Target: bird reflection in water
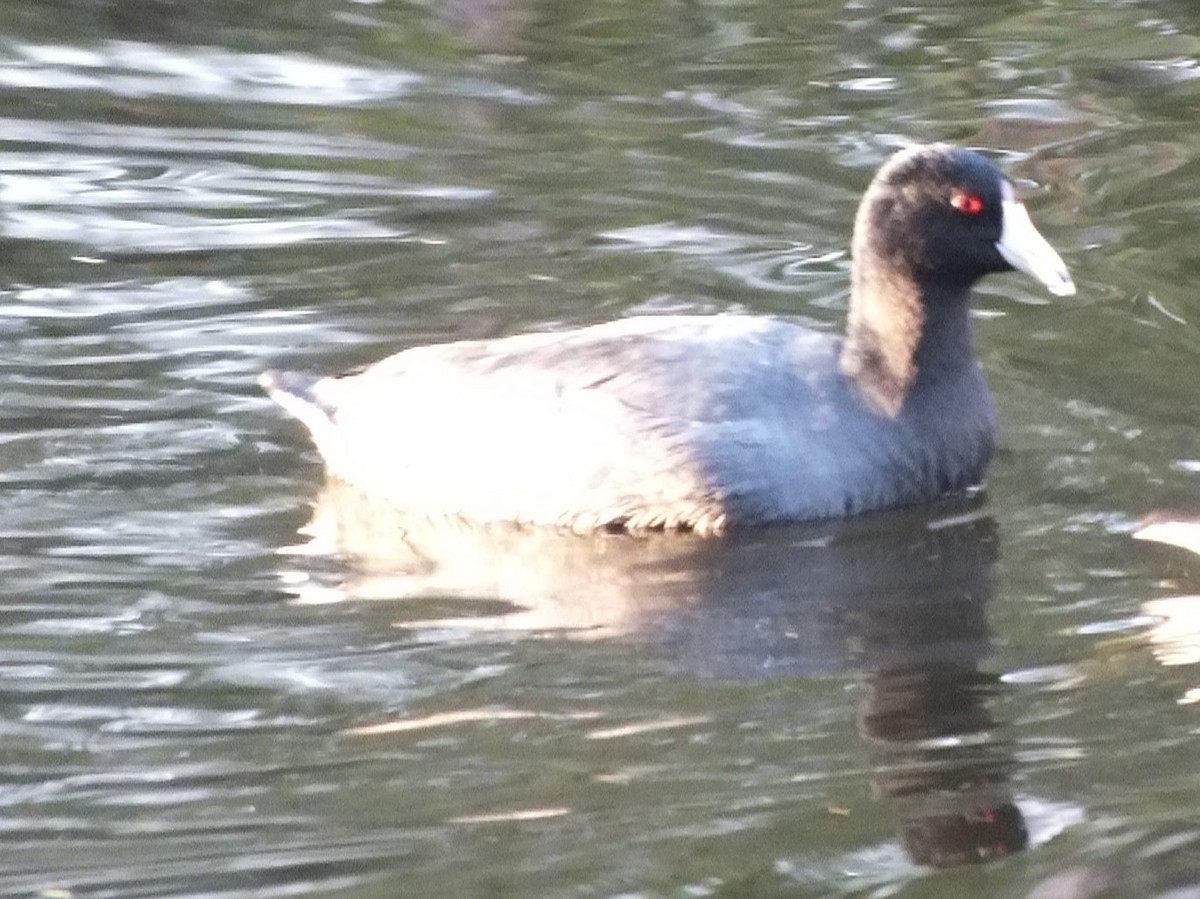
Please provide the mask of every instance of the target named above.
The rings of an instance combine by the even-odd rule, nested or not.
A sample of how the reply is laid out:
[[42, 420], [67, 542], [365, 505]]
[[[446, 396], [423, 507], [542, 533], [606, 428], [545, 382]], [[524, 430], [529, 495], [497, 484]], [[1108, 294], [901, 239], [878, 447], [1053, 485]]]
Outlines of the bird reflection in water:
[[[553, 633], [567, 639], [621, 639], [642, 641], [694, 676], [723, 678], [814, 677], [854, 672], [858, 680], [858, 729], [870, 759], [874, 791], [893, 811], [903, 848], [915, 863], [938, 867], [990, 861], [1026, 848], [1029, 833], [1009, 786], [1015, 762], [1011, 745], [999, 737], [991, 706], [1001, 680], [981, 667], [993, 648], [986, 614], [997, 550], [995, 524], [970, 500], [829, 523], [737, 531], [715, 540], [682, 535], [562, 534], [546, 528], [489, 527], [415, 520], [334, 480], [327, 483], [304, 533], [307, 542], [289, 551], [305, 558], [282, 575], [297, 599], [306, 603], [373, 598], [408, 599], [406, 627]], [[413, 614], [430, 597], [463, 599], [465, 615], [433, 619]]]
[[857, 617], [850, 629], [860, 647], [856, 660], [862, 687], [858, 727], [871, 755], [874, 790], [893, 807], [900, 821], [900, 836], [907, 853], [917, 863], [940, 867], [995, 859], [1025, 848], [1029, 840], [1025, 823], [1008, 784], [1014, 764], [1010, 746], [995, 736], [996, 725], [987, 703], [1001, 685], [997, 676], [980, 670], [980, 663], [990, 651], [990, 635], [982, 603], [976, 596], [940, 594], [936, 588], [922, 596], [905, 596], [902, 606], [888, 611], [877, 607]]

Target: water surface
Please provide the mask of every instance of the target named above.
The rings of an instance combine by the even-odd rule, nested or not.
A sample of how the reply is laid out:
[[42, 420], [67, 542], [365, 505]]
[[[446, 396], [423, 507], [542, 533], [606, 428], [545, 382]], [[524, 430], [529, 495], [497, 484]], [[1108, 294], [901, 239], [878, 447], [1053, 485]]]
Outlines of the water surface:
[[[1200, 14], [1172, 0], [914, 3], [613, 4], [462, 0], [446, 3], [173, 3], [166, 0], [15, 0], [0, 21], [0, 376], [0, 743], [0, 892], [44, 896], [908, 896], [1195, 895], [1200, 883], [1195, 753], [1200, 562], [1128, 538], [1137, 519], [1155, 506], [1200, 506], [1195, 386], [1200, 380], [1197, 219]], [[437, 536], [438, 569], [396, 539], [387, 514], [327, 485], [303, 432], [259, 394], [254, 377], [268, 365], [333, 372], [421, 342], [581, 325], [639, 311], [751, 310], [838, 329], [847, 297], [848, 235], [858, 197], [878, 164], [904, 142], [941, 139], [982, 148], [1016, 177], [1038, 225], [1070, 264], [1080, 295], [1053, 302], [1019, 276], [992, 277], [977, 293], [977, 342], [1001, 412], [1000, 448], [985, 497], [837, 526], [770, 529], [718, 541], [457, 533]]]

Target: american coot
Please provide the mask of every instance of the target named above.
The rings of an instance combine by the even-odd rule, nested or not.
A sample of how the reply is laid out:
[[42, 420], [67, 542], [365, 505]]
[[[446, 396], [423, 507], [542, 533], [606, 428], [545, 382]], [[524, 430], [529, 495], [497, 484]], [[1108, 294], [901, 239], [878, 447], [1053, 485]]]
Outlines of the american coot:
[[990, 394], [973, 353], [968, 304], [971, 284], [986, 273], [1019, 268], [1060, 296], [1075, 292], [1062, 259], [1035, 229], [1009, 181], [981, 155], [948, 145], [902, 149], [880, 169], [860, 204], [854, 227], [851, 299], [844, 339], [775, 318], [740, 315], [633, 317], [570, 331], [410, 348], [355, 373], [322, 378], [269, 370], [260, 379], [267, 392], [308, 427], [331, 475], [416, 515], [469, 521], [557, 525], [575, 530], [683, 528], [707, 534], [734, 525], [830, 518], [930, 499], [980, 483], [992, 454], [995, 422]]

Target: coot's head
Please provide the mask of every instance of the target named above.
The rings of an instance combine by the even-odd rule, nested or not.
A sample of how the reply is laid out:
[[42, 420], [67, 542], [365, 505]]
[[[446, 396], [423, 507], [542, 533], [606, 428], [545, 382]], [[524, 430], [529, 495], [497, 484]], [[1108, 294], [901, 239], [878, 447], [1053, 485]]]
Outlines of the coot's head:
[[1074, 285], [1063, 261], [1033, 225], [1011, 182], [993, 165], [977, 153], [947, 144], [910, 147], [895, 154], [878, 172], [860, 203], [854, 229], [852, 290], [845, 345], [841, 362], [842, 371], [857, 383], [865, 399], [878, 412], [891, 418], [899, 414], [922, 365], [936, 364], [949, 371], [973, 361], [965, 310], [971, 285], [985, 274], [1016, 269], [1031, 275], [1058, 296], [1074, 294]]
[[881, 168], [861, 202], [855, 225], [854, 255], [861, 264], [874, 260], [911, 278], [927, 291], [963, 292], [986, 273], [1016, 269], [1031, 275], [1056, 295], [1074, 294], [1074, 286], [1062, 259], [1035, 229], [1011, 182], [992, 163], [974, 152], [946, 144], [913, 147], [897, 153]]

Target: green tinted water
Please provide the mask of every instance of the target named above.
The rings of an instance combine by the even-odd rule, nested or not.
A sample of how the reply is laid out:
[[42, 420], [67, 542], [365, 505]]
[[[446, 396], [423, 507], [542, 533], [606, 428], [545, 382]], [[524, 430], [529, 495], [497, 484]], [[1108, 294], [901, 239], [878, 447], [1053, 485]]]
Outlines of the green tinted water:
[[[1135, 520], [1156, 505], [1200, 506], [1197, 200], [1200, 14], [1185, 2], [583, 4], [456, 0], [447, 4], [16, 1], [0, 16], [0, 326], [5, 344], [0, 422], [0, 801], [4, 808], [0, 888], [13, 895], [694, 896], [1192, 895], [1197, 888], [1196, 660], [1199, 563], [1128, 538]], [[853, 209], [874, 168], [900, 143], [943, 138], [987, 149], [1020, 181], [1036, 222], [1070, 264], [1080, 295], [1053, 303], [1016, 275], [990, 279], [976, 295], [978, 346], [1001, 412], [1000, 449], [981, 508], [924, 510], [841, 528], [779, 529], [713, 542], [452, 538], [437, 550], [452, 562], [431, 575], [397, 545], [383, 512], [326, 489], [305, 436], [258, 393], [253, 379], [268, 364], [332, 372], [419, 342], [586, 324], [638, 309], [783, 313], [840, 328]], [[318, 512], [317, 544], [296, 531]]]

